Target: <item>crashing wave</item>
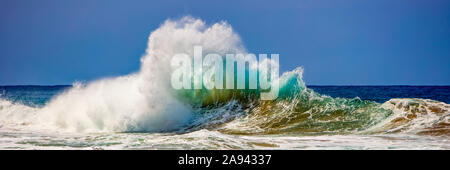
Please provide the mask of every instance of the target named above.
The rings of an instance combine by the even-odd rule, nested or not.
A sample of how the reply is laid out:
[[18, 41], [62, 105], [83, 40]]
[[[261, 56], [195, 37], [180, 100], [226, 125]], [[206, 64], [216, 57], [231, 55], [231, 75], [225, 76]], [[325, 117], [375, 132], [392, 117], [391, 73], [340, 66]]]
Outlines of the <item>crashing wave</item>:
[[426, 99], [419, 99], [414, 98], [410, 99], [391, 99], [380, 106], [386, 109], [392, 110], [394, 114], [390, 117], [382, 122], [383, 123], [374, 128], [373, 132], [385, 132], [389, 133], [400, 132], [411, 132], [420, 134], [435, 135], [450, 135], [450, 105], [442, 102]]
[[279, 97], [272, 101], [261, 101], [257, 90], [209, 90], [205, 89], [193, 90], [175, 90], [171, 88], [169, 78], [171, 74], [170, 59], [174, 54], [183, 53], [193, 56], [193, 46], [198, 45], [202, 46], [205, 53], [212, 52], [223, 55], [227, 53], [247, 53], [239, 37], [227, 23], [222, 22], [207, 26], [203, 21], [189, 17], [185, 17], [179, 20], [168, 20], [150, 35], [146, 53], [141, 59], [141, 67], [139, 71], [130, 75], [99, 80], [86, 84], [74, 84], [73, 87], [56, 96], [43, 107], [33, 107], [0, 99], [0, 126], [19, 126], [50, 129], [61, 131], [90, 132], [164, 132], [171, 131], [184, 132], [202, 129], [216, 129], [223, 133], [252, 135], [257, 134], [291, 134], [306, 135], [372, 133], [410, 133], [436, 135], [449, 135], [449, 104], [425, 99], [392, 99], [382, 104], [357, 98], [334, 98], [319, 94], [306, 87], [302, 79], [303, 69], [298, 68], [279, 77]]

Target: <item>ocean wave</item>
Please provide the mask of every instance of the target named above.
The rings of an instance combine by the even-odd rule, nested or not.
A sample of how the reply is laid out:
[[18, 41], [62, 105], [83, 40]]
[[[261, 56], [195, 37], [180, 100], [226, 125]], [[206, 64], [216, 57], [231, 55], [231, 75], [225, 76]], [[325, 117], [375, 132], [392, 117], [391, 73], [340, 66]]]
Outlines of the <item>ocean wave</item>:
[[227, 53], [246, 53], [240, 38], [226, 22], [222, 22], [208, 25], [201, 20], [187, 17], [177, 20], [168, 20], [159, 28], [151, 33], [145, 55], [141, 59], [141, 67], [138, 72], [125, 76], [102, 79], [85, 84], [75, 83], [73, 87], [57, 95], [42, 107], [33, 107], [0, 99], [0, 113], [2, 128], [12, 128], [48, 129], [59, 131], [90, 132], [178, 132], [182, 133], [204, 129], [213, 129], [223, 133], [248, 135], [263, 134], [285, 134], [308, 135], [335, 134], [407, 133], [434, 135], [449, 135], [449, 104], [425, 99], [392, 99], [382, 104], [357, 98], [334, 98], [319, 94], [307, 88], [302, 78], [303, 69], [299, 68], [282, 74], [279, 78], [279, 95], [276, 100], [264, 101], [259, 99], [259, 90], [210, 90], [206, 89], [190, 90], [175, 90], [171, 88], [169, 77], [173, 70], [169, 67], [171, 57], [178, 53], [185, 53], [193, 57], [193, 46], [200, 45], [205, 52], [213, 52], [223, 55]]

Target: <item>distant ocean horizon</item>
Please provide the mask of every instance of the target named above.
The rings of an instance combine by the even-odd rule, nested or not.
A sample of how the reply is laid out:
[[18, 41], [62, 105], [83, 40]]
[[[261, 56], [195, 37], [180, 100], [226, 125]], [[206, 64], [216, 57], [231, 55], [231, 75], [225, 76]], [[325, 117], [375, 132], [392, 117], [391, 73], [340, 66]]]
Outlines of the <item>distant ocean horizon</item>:
[[[450, 85], [306, 85], [308, 88], [313, 90], [318, 93], [332, 97], [347, 98], [353, 98], [358, 97], [363, 100], [368, 100], [382, 103], [394, 98], [415, 98], [428, 99], [440, 101], [447, 103], [450, 103]], [[26, 103], [33, 104], [42, 104], [48, 101], [50, 98], [68, 88], [72, 87], [72, 85], [0, 85], [0, 98], [9, 99], [18, 102], [23, 99]], [[41, 100], [32, 100], [37, 93], [40, 99]]]

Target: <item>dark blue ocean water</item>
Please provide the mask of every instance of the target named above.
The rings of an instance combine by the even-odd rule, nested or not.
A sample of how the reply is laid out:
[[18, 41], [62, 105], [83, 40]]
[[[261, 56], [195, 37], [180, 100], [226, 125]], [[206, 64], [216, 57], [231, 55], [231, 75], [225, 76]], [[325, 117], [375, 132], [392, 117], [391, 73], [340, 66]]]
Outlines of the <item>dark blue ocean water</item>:
[[[306, 86], [321, 94], [328, 95], [332, 97], [351, 98], [358, 97], [364, 100], [370, 100], [382, 103], [392, 98], [418, 98], [431, 99], [448, 103], [450, 103], [450, 86], [311, 86]], [[71, 87], [66, 85], [60, 86], [0, 86], [0, 98], [33, 106], [42, 106], [54, 96]]]
[[368, 100], [375, 101], [381, 103], [393, 98], [418, 98], [429, 99], [450, 103], [450, 86], [306, 86], [309, 88], [319, 93], [328, 95], [332, 97], [351, 98], [358, 97], [364, 100]]
[[64, 85], [60, 85], [58, 86], [0, 86], [0, 98], [9, 100], [14, 102], [18, 102], [26, 105], [35, 106], [42, 106], [51, 99], [51, 98], [59, 93], [63, 92], [66, 89], [68, 89], [72, 86]]

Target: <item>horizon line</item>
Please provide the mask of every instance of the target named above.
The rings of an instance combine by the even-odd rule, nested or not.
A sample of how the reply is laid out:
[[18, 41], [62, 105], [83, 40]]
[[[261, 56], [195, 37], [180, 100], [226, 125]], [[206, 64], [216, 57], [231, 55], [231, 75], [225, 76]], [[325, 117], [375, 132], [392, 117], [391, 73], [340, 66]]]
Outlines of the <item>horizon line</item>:
[[[437, 85], [427, 84], [411, 84], [413, 85], [407, 84], [395, 84], [391, 85], [387, 84], [364, 84], [360, 84], [352, 85], [353, 84], [346, 85], [341, 84], [337, 85], [327, 84], [320, 85], [322, 84], [306, 84], [307, 88], [309, 86], [450, 86], [450, 84], [446, 85], [442, 85], [438, 84]], [[0, 84], [0, 87], [10, 87], [29, 86], [34, 86], [38, 87], [38, 86], [42, 87], [47, 86], [72, 86], [74, 85], [64, 84], [51, 84], [47, 85], [39, 84], [26, 84], [12, 85]]]

